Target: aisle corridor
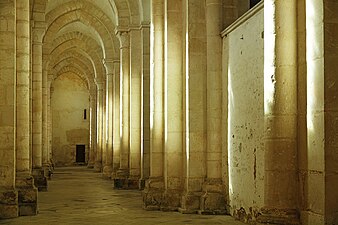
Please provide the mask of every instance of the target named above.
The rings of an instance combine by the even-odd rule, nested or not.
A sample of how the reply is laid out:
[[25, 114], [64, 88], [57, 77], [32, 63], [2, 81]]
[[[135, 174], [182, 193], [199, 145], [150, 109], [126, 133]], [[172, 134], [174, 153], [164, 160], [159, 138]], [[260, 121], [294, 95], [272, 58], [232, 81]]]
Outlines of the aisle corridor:
[[215, 216], [193, 215], [181, 214], [177, 212], [146, 211], [142, 209], [141, 191], [121, 190], [112, 190], [111, 181], [102, 179], [102, 175], [84, 167], [68, 167], [66, 168], [57, 168], [52, 179], [49, 183], [49, 188], [48, 192], [39, 192], [38, 198], [39, 206], [39, 214], [36, 216], [28, 216], [7, 220], [0, 220], [0, 224], [17, 225], [55, 225], [82, 224], [95, 225], [118, 224], [135, 224], [139, 225], [148, 224], [214, 224], [241, 225], [242, 223], [229, 216]]

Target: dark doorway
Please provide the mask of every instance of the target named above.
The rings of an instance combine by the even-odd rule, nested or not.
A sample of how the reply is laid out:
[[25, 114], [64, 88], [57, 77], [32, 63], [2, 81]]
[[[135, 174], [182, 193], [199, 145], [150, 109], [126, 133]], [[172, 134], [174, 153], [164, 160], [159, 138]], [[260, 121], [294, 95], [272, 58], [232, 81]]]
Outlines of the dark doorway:
[[76, 145], [76, 163], [85, 163], [85, 145]]

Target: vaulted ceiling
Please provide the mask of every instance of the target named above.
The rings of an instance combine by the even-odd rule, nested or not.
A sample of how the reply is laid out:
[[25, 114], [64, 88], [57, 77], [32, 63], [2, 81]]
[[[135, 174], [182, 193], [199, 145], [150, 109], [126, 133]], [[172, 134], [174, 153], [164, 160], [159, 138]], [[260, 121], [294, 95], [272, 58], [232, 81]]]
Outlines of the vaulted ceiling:
[[116, 35], [116, 31], [120, 29], [128, 29], [131, 27], [138, 27], [142, 24], [149, 24], [150, 12], [150, 0], [42, 0], [31, 0], [32, 34], [35, 40], [40, 38], [43, 45], [43, 70], [44, 75], [49, 77], [49, 82], [66, 72], [74, 73], [87, 81], [89, 88], [94, 88], [96, 82], [104, 82], [107, 72], [103, 62], [108, 61], [119, 60], [119, 41]]

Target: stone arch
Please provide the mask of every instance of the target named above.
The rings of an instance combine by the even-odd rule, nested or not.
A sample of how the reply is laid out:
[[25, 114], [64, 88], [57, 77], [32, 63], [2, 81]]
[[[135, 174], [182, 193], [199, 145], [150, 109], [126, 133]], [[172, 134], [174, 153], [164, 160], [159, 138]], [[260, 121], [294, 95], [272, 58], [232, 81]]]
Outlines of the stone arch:
[[50, 56], [50, 60], [52, 64], [66, 56], [70, 56], [73, 54], [80, 58], [82, 57], [87, 58], [90, 63], [89, 65], [93, 65], [92, 66], [94, 72], [94, 75], [96, 79], [104, 79], [105, 77], [105, 71], [99, 54], [95, 51], [91, 51], [90, 47], [82, 43], [77, 41], [77, 39], [71, 39], [65, 42], [64, 42], [55, 49]]
[[118, 42], [114, 34], [114, 30], [115, 26], [105, 14], [93, 5], [88, 3], [78, 2], [73, 1], [66, 4], [56, 8], [49, 12], [46, 16], [47, 26], [47, 30], [44, 39], [45, 44], [44, 48], [44, 52], [47, 52], [53, 37], [56, 34], [65, 26], [72, 23], [80, 21], [80, 22], [89, 27], [92, 27], [99, 35], [98, 39], [103, 39], [104, 49], [108, 58], [118, 58], [119, 56], [117, 49], [118, 49]]
[[115, 4], [115, 5], [117, 9], [118, 18], [117, 22], [118, 21], [117, 25], [120, 27], [127, 27], [130, 25], [140, 25], [141, 23], [141, 16], [139, 16], [143, 13], [141, 11], [142, 7], [140, 1], [130, 0], [109, 0], [112, 4], [116, 3]]

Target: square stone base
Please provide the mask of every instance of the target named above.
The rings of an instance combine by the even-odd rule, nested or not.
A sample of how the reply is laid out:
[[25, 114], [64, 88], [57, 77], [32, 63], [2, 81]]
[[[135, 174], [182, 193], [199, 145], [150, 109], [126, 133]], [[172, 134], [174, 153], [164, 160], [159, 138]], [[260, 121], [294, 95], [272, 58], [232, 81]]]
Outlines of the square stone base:
[[139, 181], [138, 179], [120, 178], [114, 178], [113, 181], [113, 185], [114, 189], [126, 189], [130, 190], [139, 189]]
[[19, 216], [18, 197], [18, 192], [15, 190], [1, 190], [0, 188], [0, 220], [2, 219], [6, 219], [18, 217]]
[[181, 213], [186, 214], [196, 214], [200, 208], [200, 200], [202, 193], [200, 192], [190, 192], [192, 193], [187, 193], [182, 196], [181, 199], [181, 207], [177, 210]]
[[161, 209], [161, 205], [163, 205], [164, 199], [163, 192], [164, 194], [164, 183], [163, 179], [159, 178], [149, 178], [145, 183], [145, 187], [142, 193], [143, 201], [143, 209], [151, 211], [155, 210], [159, 210]]
[[295, 225], [299, 225], [300, 223], [300, 219], [299, 221], [300, 216], [297, 210], [289, 209], [269, 209], [263, 208], [260, 215], [258, 216], [257, 221], [261, 223], [276, 224]]
[[219, 215], [225, 215], [226, 213], [226, 201], [224, 195], [220, 193], [216, 193], [206, 192], [201, 196], [200, 201], [200, 210], [198, 210], [198, 214]]
[[39, 189], [37, 190], [43, 192], [48, 191], [48, 185], [47, 178], [43, 176], [44, 177], [34, 177], [35, 182], [35, 186]]
[[34, 186], [34, 178], [31, 176], [17, 176], [16, 183], [16, 188], [18, 192], [18, 200], [19, 212], [19, 216], [28, 216], [37, 215], [38, 211], [37, 202], [38, 189]]

